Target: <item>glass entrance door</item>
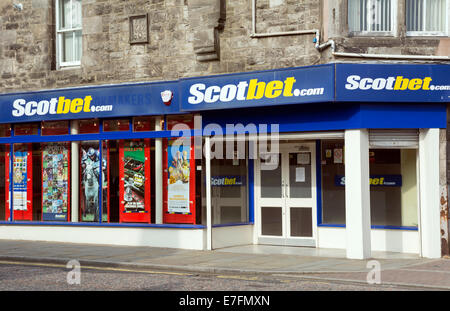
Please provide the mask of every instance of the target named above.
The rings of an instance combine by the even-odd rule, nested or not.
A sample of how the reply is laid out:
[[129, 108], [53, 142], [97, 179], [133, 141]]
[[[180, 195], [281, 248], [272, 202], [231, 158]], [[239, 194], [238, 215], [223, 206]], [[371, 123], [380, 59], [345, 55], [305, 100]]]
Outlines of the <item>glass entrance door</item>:
[[301, 246], [316, 246], [316, 229], [314, 220], [316, 216], [316, 191], [315, 150], [313, 143], [291, 143], [280, 145], [280, 153], [263, 155], [257, 163], [257, 178], [259, 185], [258, 213], [257, 218], [259, 235], [258, 240], [259, 244], [267, 244]]

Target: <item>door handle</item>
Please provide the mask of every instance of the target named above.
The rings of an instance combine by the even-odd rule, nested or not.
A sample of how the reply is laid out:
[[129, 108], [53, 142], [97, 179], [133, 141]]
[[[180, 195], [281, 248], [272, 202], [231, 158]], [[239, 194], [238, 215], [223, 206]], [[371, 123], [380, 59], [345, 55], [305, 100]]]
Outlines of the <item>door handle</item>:
[[281, 189], [281, 197], [284, 198], [284, 189], [285, 183], [284, 185], [284, 180], [282, 180]]
[[288, 198], [289, 198], [288, 189], [288, 183], [285, 183], [285, 190], [284, 188], [285, 193], [285, 197]]

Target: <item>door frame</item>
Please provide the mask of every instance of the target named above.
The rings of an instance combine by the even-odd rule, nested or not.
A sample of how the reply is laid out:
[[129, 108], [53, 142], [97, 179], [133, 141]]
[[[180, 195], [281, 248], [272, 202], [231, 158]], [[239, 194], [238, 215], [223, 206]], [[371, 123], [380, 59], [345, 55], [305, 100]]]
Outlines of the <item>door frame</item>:
[[[289, 246], [318, 247], [318, 239], [317, 212], [317, 196], [316, 145], [316, 141], [299, 141], [295, 142], [280, 143], [279, 149], [282, 159], [282, 178], [286, 179], [288, 176], [289, 165], [283, 163], [287, 162], [283, 159], [289, 159], [289, 153], [296, 152], [307, 151], [311, 153], [311, 191], [312, 237], [289, 237], [290, 225], [290, 209], [287, 203], [287, 198], [280, 198], [285, 201], [282, 207], [282, 236], [262, 236], [261, 211], [261, 207], [266, 204], [261, 204], [261, 183], [260, 158], [254, 161], [255, 178], [254, 181], [255, 187], [254, 191], [255, 197], [255, 244], [261, 244]], [[262, 200], [275, 200], [270, 198]], [[282, 193], [286, 190], [282, 188]]]

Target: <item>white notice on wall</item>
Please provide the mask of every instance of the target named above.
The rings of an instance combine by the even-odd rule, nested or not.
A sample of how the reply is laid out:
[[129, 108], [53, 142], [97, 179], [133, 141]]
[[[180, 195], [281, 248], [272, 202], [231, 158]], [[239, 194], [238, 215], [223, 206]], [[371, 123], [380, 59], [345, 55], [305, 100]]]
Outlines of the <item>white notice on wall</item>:
[[296, 176], [295, 181], [298, 182], [305, 182], [305, 167], [296, 167]]

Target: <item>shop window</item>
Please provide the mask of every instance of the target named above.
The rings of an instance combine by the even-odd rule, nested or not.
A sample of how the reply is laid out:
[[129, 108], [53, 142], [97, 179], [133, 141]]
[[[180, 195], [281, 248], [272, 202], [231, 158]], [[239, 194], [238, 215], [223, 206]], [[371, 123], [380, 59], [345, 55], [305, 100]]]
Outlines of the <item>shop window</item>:
[[82, 221], [99, 222], [100, 216], [99, 206], [102, 205], [101, 218], [103, 223], [151, 223], [154, 203], [154, 187], [153, 182], [154, 178], [151, 168], [153, 163], [154, 153], [153, 142], [149, 139], [136, 139], [134, 140], [109, 140], [103, 142], [102, 155], [102, 175], [103, 187], [100, 204], [99, 184], [100, 160], [99, 145], [98, 141], [81, 143], [80, 194], [80, 217]]
[[[106, 155], [105, 144], [103, 145], [102, 152], [102, 161], [100, 161], [100, 146], [98, 141], [85, 141], [80, 143], [80, 171], [80, 185], [79, 202], [80, 206], [79, 215], [81, 221], [86, 222], [99, 222], [101, 217], [103, 223], [108, 221], [108, 194], [107, 192], [109, 180], [108, 172], [107, 168], [108, 164]], [[102, 180], [102, 186], [100, 190], [100, 176]], [[102, 208], [100, 211], [100, 204]]]
[[41, 133], [43, 136], [52, 135], [68, 135], [69, 133], [69, 125], [68, 121], [43, 121], [41, 125]]
[[41, 164], [33, 162], [37, 178], [41, 177], [42, 184], [36, 182], [36, 187], [33, 187], [34, 192], [38, 192], [40, 187], [42, 192], [41, 199], [42, 221], [70, 221], [71, 185], [71, 169], [70, 164], [71, 148], [70, 143], [60, 142], [62, 143], [43, 143], [36, 159], [41, 160]]
[[163, 208], [163, 219], [164, 223], [183, 223], [194, 224], [196, 220], [197, 205], [196, 204], [196, 193], [201, 189], [196, 188], [195, 160], [194, 153], [193, 139], [189, 138], [175, 138], [171, 139], [164, 139], [163, 167], [164, 171], [163, 176], [163, 187], [164, 191]]
[[[195, 158], [195, 152], [194, 139], [190, 137], [175, 138], [163, 139], [163, 198], [163, 223], [176, 223], [195, 224], [198, 220], [199, 215], [198, 211], [201, 207], [198, 202], [201, 191], [197, 186], [197, 178], [196, 169], [198, 162]], [[184, 116], [167, 116], [167, 129], [170, 130], [178, 124], [185, 124], [186, 128], [193, 129], [193, 119], [190, 115]]]
[[423, 36], [424, 35], [445, 35], [448, 33], [447, 26], [447, 21], [450, 7], [449, 0], [406, 0], [406, 18], [407, 34], [412, 36], [417, 35]]
[[[12, 218], [17, 221], [24, 220], [33, 220], [33, 173], [32, 148], [32, 144], [14, 144], [13, 149], [13, 153], [7, 152], [5, 159], [6, 177], [7, 175], [5, 186], [6, 190], [6, 219], [10, 218], [12, 213]], [[12, 172], [10, 173], [10, 160], [12, 157]], [[13, 201], [11, 210], [11, 196]], [[10, 193], [10, 189], [12, 189], [12, 196]], [[13, 177], [10, 179], [10, 175]]]
[[370, 165], [370, 191], [371, 213], [371, 224], [377, 226], [401, 226], [418, 227], [417, 175], [417, 170], [416, 166], [417, 160], [416, 149], [370, 149], [369, 155]]
[[130, 127], [130, 121], [127, 119], [121, 119], [119, 120], [103, 120], [103, 130], [104, 132], [121, 131], [129, 131]]
[[[9, 220], [6, 216], [6, 197], [7, 195], [6, 190], [9, 188], [6, 188], [6, 182], [8, 178], [10, 177], [6, 175], [6, 165], [9, 165], [6, 161], [6, 153], [9, 152], [9, 147], [8, 145], [0, 145], [0, 221], [3, 220]], [[8, 146], [8, 150], [6, 147]]]
[[[46, 143], [14, 144], [12, 160], [8, 145], [4, 151], [0, 168], [0, 172], [4, 172], [1, 187], [4, 191], [2, 191], [2, 197], [7, 197], [1, 202], [6, 202], [6, 208], [0, 213], [3, 219], [9, 220], [11, 215], [10, 204], [10, 196], [9, 189], [12, 188], [13, 210], [13, 220], [18, 221], [69, 221], [70, 215], [70, 144], [66, 142], [59, 143]], [[10, 184], [9, 176], [9, 164], [10, 158], [12, 161], [12, 179]]]
[[156, 126], [159, 125], [159, 129], [162, 130], [164, 129], [164, 121], [161, 117], [158, 125], [157, 122], [158, 122], [156, 117], [136, 117], [134, 118], [133, 119], [133, 131], [135, 132], [154, 131], [156, 130]]
[[368, 33], [372, 34], [377, 33], [390, 33], [393, 31], [394, 17], [394, 10], [395, 1], [389, 0], [348, 0], [348, 17], [349, 31], [353, 33]]
[[15, 124], [14, 127], [14, 134], [15, 136], [30, 135], [38, 135], [39, 131], [39, 124], [37, 123], [32, 123], [28, 124]]
[[[370, 149], [369, 154], [371, 226], [388, 227], [418, 227], [417, 170], [416, 166], [417, 156], [417, 149]], [[321, 165], [322, 169], [322, 224], [345, 224], [345, 175], [344, 140], [339, 141], [322, 141]]]
[[321, 164], [322, 186], [322, 223], [327, 224], [345, 224], [345, 187], [343, 187], [343, 179], [345, 174], [344, 157], [344, 140], [325, 140], [321, 142]]
[[[244, 155], [238, 156], [237, 147], [237, 143], [227, 145], [227, 142], [214, 142], [215, 148], [217, 148], [217, 144], [222, 144], [223, 151], [223, 158], [215, 158], [211, 159], [211, 192], [212, 224], [221, 224], [244, 223], [248, 222], [248, 208], [247, 161]], [[206, 203], [206, 185], [204, 181], [202, 184], [202, 197]], [[226, 159], [226, 148], [235, 148], [227, 153], [235, 156], [230, 159]], [[205, 167], [203, 164], [202, 171], [203, 175], [201, 180], [205, 181]], [[246, 154], [245, 149], [241, 153]]]
[[11, 135], [11, 125], [9, 124], [0, 124], [0, 137], [10, 137]]
[[79, 129], [78, 130], [79, 134], [84, 134], [99, 133], [99, 120], [94, 119], [92, 120], [80, 120], [78, 125]]

